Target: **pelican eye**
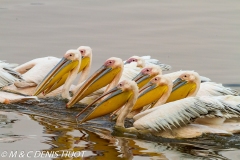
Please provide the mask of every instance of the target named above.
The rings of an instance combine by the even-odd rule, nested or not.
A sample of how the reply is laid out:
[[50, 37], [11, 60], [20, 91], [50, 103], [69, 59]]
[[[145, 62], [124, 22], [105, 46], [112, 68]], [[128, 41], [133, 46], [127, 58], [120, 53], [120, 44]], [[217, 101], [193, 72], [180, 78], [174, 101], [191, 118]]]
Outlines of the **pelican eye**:
[[68, 55], [71, 56], [72, 56], [72, 54]]
[[156, 81], [159, 79], [157, 78], [153, 79]]

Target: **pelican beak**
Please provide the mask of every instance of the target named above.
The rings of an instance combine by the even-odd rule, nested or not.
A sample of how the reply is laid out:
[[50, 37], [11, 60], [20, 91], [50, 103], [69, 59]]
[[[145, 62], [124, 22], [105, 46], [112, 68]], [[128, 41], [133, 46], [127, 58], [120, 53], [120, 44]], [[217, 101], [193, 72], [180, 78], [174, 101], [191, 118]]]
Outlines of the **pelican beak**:
[[115, 87], [103, 95], [98, 98], [91, 104], [86, 107], [83, 112], [81, 112], [75, 117], [77, 118], [88, 108], [94, 105], [99, 100], [106, 96], [108, 96], [100, 102], [97, 106], [84, 117], [80, 123], [83, 123], [89, 120], [105, 115], [110, 113], [118, 109], [124, 105], [129, 99], [133, 94], [133, 92], [131, 91], [123, 91], [119, 88]]
[[[44, 95], [45, 95], [56, 89], [64, 84], [69, 74], [69, 70], [70, 71], [76, 67], [78, 67], [77, 66], [79, 62], [78, 60], [73, 61], [65, 58], [62, 58], [62, 59], [48, 74], [38, 86], [34, 94], [35, 96], [41, 93], [42, 91]], [[80, 67], [78, 73], [82, 71], [90, 62], [90, 57], [86, 57], [82, 56], [82, 59]]]
[[57, 88], [63, 84], [66, 80], [69, 72], [70, 71], [76, 67], [78, 66], [79, 60], [74, 60], [74, 61], [64, 58], [62, 58], [58, 64], [47, 74], [43, 80], [37, 87], [35, 91], [34, 96], [36, 96], [40, 94], [42, 92], [44, 92], [44, 94], [46, 94], [45, 91], [47, 91], [49, 94], [49, 91], [51, 91]]
[[129, 64], [132, 62], [128, 60], [127, 59], [124, 63], [124, 65]]
[[180, 79], [182, 78], [177, 78], [173, 83], [173, 87], [172, 92], [173, 92], [179, 88], [185, 85], [186, 83], [187, 85], [187, 81]]
[[90, 57], [86, 56], [82, 56], [81, 66], [80, 67], [78, 73], [80, 72], [86, 67], [90, 64]]
[[152, 77], [150, 75], [146, 74], [144, 74], [140, 72], [136, 77], [132, 79], [132, 80], [136, 82], [139, 88], [141, 88], [150, 81]]
[[192, 83], [185, 80], [183, 80], [180, 78], [176, 79], [173, 83], [173, 88], [171, 93], [167, 101], [166, 102], [166, 103], [174, 101], [185, 98], [191, 93], [194, 92], [197, 86], [195, 83]]
[[149, 82], [140, 90], [140, 93], [138, 97], [137, 101], [134, 106], [133, 105], [132, 111], [139, 109], [147, 105], [151, 104], [155, 102], [159, 99], [160, 99], [163, 94], [168, 90], [168, 86], [166, 85], [156, 85], [155, 83]]
[[70, 108], [76, 103], [85, 97], [97, 90], [107, 85], [112, 82], [112, 81], [115, 77], [121, 70], [121, 67], [112, 68], [104, 65], [99, 69], [90, 77], [84, 83], [77, 91], [71, 99], [67, 104], [66, 107], [69, 108]]

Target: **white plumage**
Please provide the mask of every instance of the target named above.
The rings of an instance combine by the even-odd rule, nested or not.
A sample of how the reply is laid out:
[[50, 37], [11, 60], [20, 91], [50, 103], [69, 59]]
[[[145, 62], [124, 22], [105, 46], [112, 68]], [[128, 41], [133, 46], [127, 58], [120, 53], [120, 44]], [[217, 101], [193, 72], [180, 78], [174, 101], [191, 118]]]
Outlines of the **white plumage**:
[[7, 86], [14, 83], [14, 82], [19, 80], [23, 80], [21, 74], [13, 70], [13, 68], [17, 66], [17, 64], [11, 64], [1, 61], [0, 62], [0, 88], [5, 87], [3, 86]]
[[157, 65], [161, 67], [162, 71], [166, 71], [171, 70], [172, 67], [170, 65], [159, 62], [159, 60], [155, 59], [151, 59], [151, 56], [142, 56], [141, 58], [145, 60], [146, 67], [147, 66], [153, 64]]
[[141, 118], [141, 114], [146, 114], [145, 111], [139, 114], [135, 118], [134, 127], [138, 129], [147, 129], [151, 130], [156, 131], [171, 129], [175, 127], [180, 127], [181, 125], [190, 123], [194, 119], [204, 116], [217, 117], [229, 118], [236, 117], [240, 117], [240, 96], [233, 96], [229, 95], [227, 96], [218, 96], [214, 97], [210, 96], [196, 97], [191, 97], [176, 101], [165, 104], [146, 111], [150, 114], [148, 114], [142, 117]]
[[[15, 71], [12, 69], [18, 65], [16, 64], [12, 64], [6, 63], [2, 61], [0, 61], [0, 88], [7, 87], [7, 86], [17, 82], [20, 81], [24, 81], [24, 80], [21, 74], [16, 71]], [[23, 101], [30, 100], [30, 99], [34, 100], [38, 100], [37, 97], [33, 96], [27, 96], [19, 95], [14, 93], [10, 93], [2, 91], [0, 93], [0, 103], [11, 103]]]
[[239, 95], [238, 91], [235, 90], [231, 88], [227, 87], [225, 87], [221, 84], [213, 82], [204, 82], [200, 84], [200, 87], [198, 92], [196, 96], [198, 97], [203, 96], [216, 96], [229, 95], [233, 95], [237, 96]]
[[125, 80], [132, 80], [138, 73], [139, 75], [139, 72], [143, 69], [139, 67], [137, 67], [137, 63], [135, 62], [133, 62], [129, 64], [125, 64], [124, 67], [122, 75], [120, 81]]
[[27, 62], [13, 69], [16, 71], [22, 74], [24, 80], [26, 81], [22, 83], [23, 84], [19, 83], [14, 84], [18, 87], [23, 87], [20, 85], [26, 85], [23, 83], [34, 83], [36, 87], [43, 79], [57, 63], [61, 60], [60, 58], [52, 57], [44, 57], [42, 58], [37, 58]]

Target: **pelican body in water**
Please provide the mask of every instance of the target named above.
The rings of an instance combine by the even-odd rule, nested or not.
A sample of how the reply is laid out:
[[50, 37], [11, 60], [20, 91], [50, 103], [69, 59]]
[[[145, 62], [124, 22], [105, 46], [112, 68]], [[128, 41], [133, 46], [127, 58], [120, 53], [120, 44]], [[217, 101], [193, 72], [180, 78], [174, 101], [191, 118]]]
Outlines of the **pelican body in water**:
[[[76, 50], [68, 50], [64, 55], [64, 56], [53, 68], [44, 78], [39, 84], [35, 90], [33, 94], [38, 96], [42, 92], [44, 96], [46, 95], [50, 95], [51, 96], [56, 94], [51, 94], [54, 92], [59, 94], [61, 92], [63, 98], [71, 99], [70, 98], [69, 91], [72, 86], [71, 85], [75, 78], [76, 78], [77, 74], [81, 72], [81, 76], [78, 82], [78, 83], [82, 83], [87, 77], [89, 73], [91, 64], [92, 56], [92, 51], [90, 47], [86, 46], [81, 46]], [[63, 88], [61, 86], [64, 84]]]
[[[62, 59], [52, 70], [37, 87], [35, 92], [34, 95], [39, 95], [42, 91], [44, 95], [45, 94], [52, 90], [56, 89], [57, 88], [62, 85], [62, 81], [68, 77], [70, 82], [73, 82], [74, 78], [75, 79], [81, 65], [81, 62], [82, 58], [80, 53], [79, 50], [68, 50]], [[62, 90], [62, 97], [65, 98], [70, 98], [70, 96], [68, 91], [71, 85], [71, 83], [65, 83]], [[66, 74], [61, 72], [61, 70], [59, 72], [59, 68], [63, 68], [62, 70], [66, 70], [67, 76]]]
[[[147, 82], [146, 86], [142, 87], [141, 91], [145, 90], [146, 93], [144, 97], [140, 94], [134, 106], [133, 106], [131, 114], [128, 115], [128, 118], [130, 118], [134, 115], [140, 112], [145, 105], [144, 111], [146, 107], [150, 108], [156, 106], [162, 105], [162, 104], [182, 99], [188, 97], [193, 97], [198, 95], [199, 89], [202, 83], [201, 83], [200, 77], [198, 73], [193, 71], [182, 71], [178, 78], [173, 82], [171, 78], [167, 75], [162, 75], [154, 76], [161, 72], [154, 66], [152, 67], [148, 67], [141, 71], [133, 80], [137, 82], [138, 84], [143, 85]], [[214, 86], [209, 88], [206, 94], [210, 96], [212, 95], [207, 93], [211, 93], [217, 95], [237, 95], [237, 91], [223, 87], [219, 87], [219, 85]], [[116, 113], [118, 115], [121, 111], [121, 110]], [[151, 77], [155, 77], [152, 80]], [[151, 79], [149, 83], [148, 79]], [[203, 82], [206, 83], [208, 82]]]
[[[6, 86], [2, 89], [6, 91], [19, 93], [27, 95], [33, 95], [35, 91], [37, 85], [39, 85], [46, 75], [58, 64], [61, 59], [54, 57], [45, 57], [41, 58], [38, 58], [25, 63], [13, 69], [15, 71], [22, 75], [23, 80], [17, 81], [14, 82], [14, 85]], [[91, 63], [91, 53], [89, 55], [87, 51], [90, 50], [90, 53], [91, 52], [91, 48], [86, 46], [81, 46], [77, 49], [82, 55], [83, 59], [87, 59], [84, 64], [84, 60], [81, 67], [83, 72], [81, 73], [86, 76], [81, 76], [80, 80], [78, 81], [82, 81], [85, 80], [89, 72], [89, 67]], [[48, 95], [49, 96], [55, 96], [61, 93], [61, 88], [57, 88], [59, 89], [55, 91]], [[62, 81], [58, 81], [58, 85], [60, 86], [64, 83]], [[46, 97], [42, 94], [38, 95], [38, 97], [42, 97], [40, 98]], [[62, 80], [67, 77], [67, 76], [63, 77], [62, 76]], [[56, 89], [53, 86], [52, 90]], [[51, 92], [51, 90], [44, 90], [47, 91]], [[59, 87], [56, 84], [55, 87]], [[66, 53], [67, 54], [68, 50]], [[47, 93], [46, 91], [45, 94]]]
[[[169, 138], [191, 138], [195, 137], [200, 136], [205, 133], [212, 133], [229, 135], [233, 134], [228, 131], [216, 128], [212, 128], [208, 126], [197, 124], [190, 123], [195, 119], [206, 116], [219, 117], [221, 112], [221, 116], [230, 118], [231, 117], [240, 117], [240, 96], [226, 95], [228, 96], [214, 96], [192, 97], [187, 98], [172, 102], [150, 109], [151, 111], [147, 110], [137, 115], [133, 119], [136, 121], [133, 124], [134, 128], [130, 128], [130, 131], [139, 132], [139, 131], [150, 132], [156, 135]], [[124, 121], [127, 115], [132, 109], [137, 100], [138, 96], [138, 88], [136, 82], [126, 80], [119, 83], [118, 86], [114, 88], [97, 99], [91, 104], [87, 108], [93, 105], [100, 99], [105, 98], [91, 111], [82, 119], [80, 123], [108, 114], [124, 106], [120, 114], [117, 119], [116, 123], [116, 127], [120, 128], [124, 128]], [[240, 129], [238, 126], [238, 132]], [[149, 112], [146, 114], [145, 112]]]

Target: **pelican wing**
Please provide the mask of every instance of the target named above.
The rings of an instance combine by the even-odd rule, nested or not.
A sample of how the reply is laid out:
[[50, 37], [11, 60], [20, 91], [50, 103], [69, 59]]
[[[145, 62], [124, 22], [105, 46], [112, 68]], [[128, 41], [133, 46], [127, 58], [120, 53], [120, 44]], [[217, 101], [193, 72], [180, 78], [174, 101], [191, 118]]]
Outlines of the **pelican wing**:
[[206, 116], [217, 117], [226, 117], [224, 118], [239, 117], [240, 115], [240, 96], [233, 96], [230, 95], [226, 96], [217, 96], [213, 97], [211, 96], [195, 97], [191, 97], [180, 100], [165, 104], [156, 108], [153, 108], [152, 112], [148, 110], [146, 111], [150, 113], [140, 118], [134, 123], [134, 127], [138, 129], [147, 129], [157, 131], [169, 129], [180, 127], [185, 124], [185, 125], [189, 123], [193, 120], [197, 118]]
[[145, 61], [146, 65], [147, 66], [151, 64], [154, 64], [160, 66], [162, 70], [162, 71], [166, 71], [171, 70], [171, 66], [170, 65], [159, 62], [159, 60], [155, 59], [151, 59], [151, 56], [142, 56], [141, 59], [142, 57]]
[[133, 63], [126, 64], [125, 63], [124, 68], [120, 81], [127, 80], [131, 80], [139, 74], [139, 73], [142, 69], [143, 68], [137, 67], [137, 63], [135, 62], [131, 62]]
[[238, 91], [235, 90], [227, 87], [225, 87], [221, 84], [220, 84], [213, 82], [203, 82], [205, 83], [201, 83], [200, 88], [196, 96], [198, 97], [203, 96], [216, 96], [229, 95], [233, 95], [237, 96], [239, 95]]
[[15, 81], [22, 80], [23, 80], [21, 74], [13, 70], [12, 68], [17, 66], [17, 64], [12, 64], [6, 63], [2, 61], [0, 61], [0, 88], [11, 84], [15, 82]]

